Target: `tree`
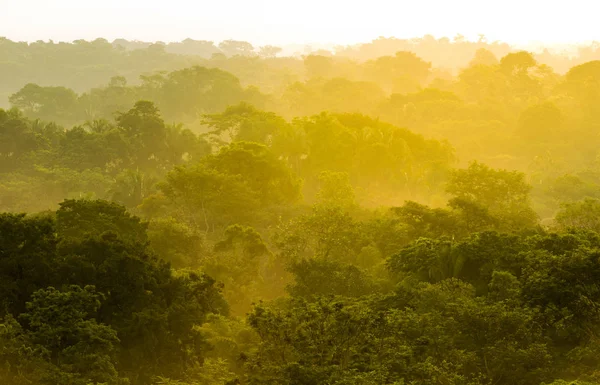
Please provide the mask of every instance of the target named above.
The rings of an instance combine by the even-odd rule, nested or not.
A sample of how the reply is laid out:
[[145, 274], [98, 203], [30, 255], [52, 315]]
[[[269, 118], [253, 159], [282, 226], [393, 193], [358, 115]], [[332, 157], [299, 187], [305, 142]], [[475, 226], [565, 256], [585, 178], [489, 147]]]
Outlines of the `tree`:
[[129, 141], [130, 150], [132, 150], [133, 164], [145, 170], [157, 167], [166, 156], [166, 147], [167, 129], [158, 109], [153, 102], [145, 101], [139, 101], [127, 112], [119, 115], [117, 118], [118, 127]]
[[561, 204], [561, 210], [556, 215], [556, 222], [564, 229], [572, 228], [589, 230], [597, 232], [600, 232], [600, 201], [592, 198], [585, 198], [584, 200], [576, 202], [570, 202]]
[[[40, 345], [59, 344], [45, 347], [61, 357], [66, 357], [62, 362], [71, 366], [60, 369], [76, 376], [94, 368], [105, 375], [110, 375], [109, 362], [104, 358], [100, 338], [87, 333], [100, 333], [108, 339], [108, 326], [117, 333], [120, 342], [114, 341], [116, 359], [119, 363], [120, 375], [127, 376], [138, 384], [146, 384], [152, 376], [163, 375], [176, 379], [182, 377], [189, 363], [200, 359], [207, 347], [201, 336], [193, 330], [196, 325], [202, 324], [209, 313], [227, 314], [228, 308], [215, 281], [204, 273], [192, 271], [175, 273], [169, 264], [155, 257], [147, 246], [145, 228], [139, 219], [126, 213], [124, 208], [105, 202], [67, 201], [56, 215], [56, 225], [51, 215], [42, 215], [33, 218], [3, 214], [0, 218], [0, 258], [2, 277], [0, 288], [5, 307], [15, 318], [29, 312], [30, 316], [23, 316], [28, 330], [39, 333]], [[80, 337], [92, 339], [78, 345], [74, 338], [62, 333], [78, 332], [75, 315], [83, 317]], [[98, 296], [76, 289], [67, 289], [71, 284], [79, 287], [94, 286]], [[87, 345], [101, 355], [97, 357], [85, 350]], [[74, 301], [73, 309], [66, 311], [70, 301]], [[51, 286], [64, 288], [64, 290], [46, 289]], [[55, 378], [50, 383], [63, 383]], [[53, 318], [44, 323], [43, 317]], [[103, 295], [101, 303], [94, 302]]]
[[264, 58], [273, 58], [283, 51], [284, 50], [280, 47], [269, 45], [265, 45], [267, 46], [261, 46], [259, 51], [259, 55]]
[[229, 40], [225, 40], [220, 42], [218, 46], [220, 50], [228, 56], [232, 57], [237, 55], [246, 56], [250, 56], [254, 54], [254, 47], [250, 43], [243, 41]]
[[537, 61], [536, 61], [531, 53], [524, 51], [518, 51], [520, 52], [511, 53], [503, 57], [500, 61], [500, 66], [502, 71], [509, 75], [518, 75], [526, 73], [529, 69], [537, 65]]
[[286, 287], [291, 296], [309, 300], [320, 297], [333, 296], [354, 297], [358, 297], [371, 294], [377, 290], [377, 286], [370, 277], [354, 265], [319, 258], [305, 259], [292, 263], [289, 268], [294, 278], [294, 282]]
[[25, 310], [25, 304], [36, 289], [50, 285], [56, 279], [54, 261], [58, 239], [56, 235], [54, 222], [50, 216], [27, 217], [23, 214], [12, 214], [2, 213], [0, 217], [0, 295], [3, 309], [11, 315], [16, 316]]
[[499, 64], [499, 62], [495, 55], [490, 50], [483, 48], [479, 48], [475, 53], [474, 57], [469, 64], [470, 66], [483, 65], [491, 66]]
[[348, 173], [322, 171], [319, 176], [320, 189], [317, 195], [317, 202], [321, 205], [339, 207], [343, 209], [350, 209], [356, 207], [356, 201], [354, 189], [350, 183]]
[[277, 158], [265, 145], [249, 142], [236, 142], [221, 148], [217, 154], [208, 156], [202, 160], [203, 164], [220, 173], [238, 177], [254, 192], [263, 206], [273, 205], [292, 204], [299, 200], [301, 183], [298, 177], [294, 175], [286, 163]]
[[230, 305], [232, 314], [237, 315], [245, 314], [251, 310], [253, 301], [261, 299], [274, 299], [280, 290], [280, 278], [273, 270], [273, 256], [259, 233], [252, 227], [233, 225], [225, 229], [222, 239], [215, 243], [212, 255], [205, 257], [202, 263], [203, 269], [214, 278], [224, 283], [224, 296]]
[[[305, 131], [306, 155], [300, 166], [300, 175], [304, 177], [307, 190], [316, 194], [319, 174], [324, 171], [348, 173], [350, 180], [357, 191], [357, 200], [364, 205], [374, 207], [378, 206], [383, 202], [402, 202], [406, 197], [431, 190], [439, 186], [447, 166], [453, 159], [452, 150], [446, 143], [427, 139], [410, 131], [396, 127], [361, 114], [322, 114], [295, 121]], [[369, 193], [360, 196], [361, 190]]]
[[556, 134], [560, 133], [565, 120], [562, 112], [554, 103], [547, 102], [542, 104], [534, 105], [523, 111], [519, 117], [518, 132], [517, 134], [525, 139], [530, 140], [536, 139], [539, 140], [552, 140]]
[[[596, 304], [600, 296], [600, 287], [597, 283], [600, 271], [597, 261], [597, 254], [595, 249], [589, 249], [589, 243], [584, 234], [580, 235], [571, 234], [549, 238], [536, 252], [532, 252], [527, 255], [527, 264], [524, 268], [521, 280], [522, 296], [531, 307], [538, 307], [547, 311], [543, 318], [548, 324], [547, 332], [552, 336], [556, 343], [568, 350], [574, 349], [573, 354], [577, 351], [581, 350], [581, 363], [585, 367], [586, 352], [577, 347], [584, 341], [595, 340], [597, 331], [598, 320], [600, 316]], [[597, 245], [597, 240], [592, 240], [593, 244]]]
[[284, 260], [288, 263], [314, 257], [349, 263], [355, 263], [363, 247], [368, 246], [368, 240], [361, 228], [361, 223], [352, 218], [350, 214], [339, 207], [333, 206], [317, 205], [312, 208], [311, 212], [293, 219], [279, 229], [275, 237], [275, 241]]
[[149, 223], [147, 232], [150, 247], [160, 258], [168, 262], [175, 268], [199, 268], [201, 255], [205, 250], [204, 239], [198, 230], [176, 220], [175, 218], [170, 217], [168, 218], [154, 220]]
[[304, 58], [304, 65], [308, 78], [317, 78], [321, 77], [326, 78], [331, 77], [334, 69], [334, 63], [332, 58], [324, 56], [316, 55], [309, 55]]
[[365, 65], [368, 77], [384, 87], [388, 89], [394, 89], [393, 82], [400, 82], [407, 84], [413, 83], [413, 86], [407, 89], [397, 88], [393, 91], [402, 93], [418, 91], [416, 88], [425, 83], [431, 72], [431, 64], [425, 61], [412, 52], [404, 51], [399, 51], [393, 56], [383, 56], [368, 62]]
[[13, 316], [8, 315], [3, 317], [0, 327], [0, 380], [4, 383], [18, 385], [25, 385], [33, 383], [41, 384], [48, 378], [48, 374], [56, 370], [47, 360], [43, 350], [38, 348], [36, 350], [33, 345], [24, 332], [22, 327]]
[[524, 174], [515, 171], [499, 170], [492, 169], [487, 166], [473, 161], [467, 169], [456, 170], [452, 173], [445, 190], [454, 197], [477, 203], [488, 208], [493, 215], [502, 218], [503, 223], [511, 228], [533, 226], [537, 216], [529, 204], [529, 193], [532, 187], [526, 183]]
[[254, 89], [245, 89], [241, 86], [240, 81], [237, 77], [230, 73], [217, 68], [209, 68], [198, 66], [194, 66], [171, 72], [165, 75], [161, 74], [148, 78], [142, 95], [147, 99], [154, 100], [164, 113], [165, 118], [188, 123], [195, 122], [204, 114], [221, 112], [229, 106], [237, 104], [258, 94], [259, 99], [261, 94]]
[[56, 211], [57, 230], [60, 237], [64, 239], [74, 239], [81, 240], [91, 236], [99, 236], [106, 232], [111, 232], [121, 239], [134, 244], [138, 244], [145, 246], [147, 242], [147, 223], [142, 222], [140, 218], [134, 216], [127, 212], [126, 208], [116, 203], [102, 200], [66, 200], [60, 204], [60, 209]]
[[222, 173], [202, 165], [184, 167], [177, 167], [167, 174], [164, 182], [157, 186], [172, 206], [177, 215], [198, 229], [202, 229], [206, 232], [214, 231], [216, 226], [226, 226], [233, 223], [249, 223], [259, 204], [259, 199], [254, 190], [250, 188], [241, 176]]
[[403, 206], [391, 208], [391, 212], [400, 219], [404, 226], [404, 230], [409, 239], [415, 240], [422, 237], [436, 238], [444, 236], [460, 236], [462, 231], [457, 215], [451, 211], [441, 208], [431, 208], [412, 201], [407, 201]]
[[262, 111], [247, 103], [244, 102], [234, 106], [230, 106], [223, 112], [218, 114], [206, 115], [203, 122], [213, 130], [207, 133], [219, 143], [223, 142], [228, 143], [238, 141], [244, 141], [268, 144], [272, 141], [274, 137], [287, 128], [288, 124], [283, 118], [271, 112]]
[[415, 274], [419, 279], [433, 283], [436, 283], [447, 279], [460, 277], [463, 266], [467, 257], [456, 252], [452, 242], [444, 238], [434, 240], [422, 238], [401, 250], [400, 253], [392, 257], [388, 262], [388, 266], [393, 273], [406, 272]]
[[31, 123], [24, 118], [15, 110], [7, 111], [0, 109], [0, 158], [2, 162], [0, 165], [0, 171], [4, 172], [13, 171], [19, 167], [24, 167], [22, 163], [25, 157], [30, 153], [41, 148], [40, 142], [35, 132], [31, 127]]
[[139, 171], [128, 170], [124, 170], [116, 176], [113, 185], [108, 192], [112, 201], [125, 206], [132, 209], [142, 203], [142, 201], [154, 191], [157, 179], [150, 175]]
[[153, 376], [162, 375], [177, 379], [182, 378], [189, 363], [201, 359], [206, 346], [202, 338], [194, 329], [194, 325], [202, 324], [210, 312], [226, 314], [228, 310], [216, 282], [205, 274], [194, 271], [175, 273], [167, 263], [158, 259], [149, 252], [121, 241], [113, 234], [107, 232], [100, 237], [90, 238], [63, 246], [59, 256], [65, 263], [60, 267], [70, 274], [68, 282], [79, 285], [93, 285], [107, 297], [98, 310], [97, 320], [110, 326], [117, 331], [121, 344], [119, 359], [121, 373], [141, 384], [148, 383]]
[[58, 143], [55, 147], [58, 163], [65, 168], [81, 171], [92, 169], [105, 173], [111, 173], [115, 172], [115, 168], [123, 165], [130, 164], [133, 150], [132, 145], [126, 136], [109, 123], [104, 121], [95, 121], [81, 126], [77, 126], [63, 133], [59, 138]]
[[197, 55], [208, 59], [214, 54], [220, 52], [218, 48], [215, 45], [213, 41], [195, 40], [188, 38], [180, 42], [172, 42], [167, 45], [166, 52], [187, 55]]
[[557, 87], [565, 92], [569, 96], [574, 98], [578, 103], [576, 108], [580, 108], [584, 113], [583, 119], [589, 124], [597, 120], [597, 111], [594, 107], [600, 99], [600, 60], [593, 60], [573, 67], [565, 75], [565, 82], [561, 87]]
[[530, 250], [521, 238], [517, 236], [492, 232], [473, 233], [472, 235], [459, 241], [447, 237], [431, 238], [421, 238], [410, 243], [388, 259], [387, 265], [391, 272], [402, 275], [407, 275], [422, 281], [437, 283], [446, 279], [457, 278], [471, 285], [480, 293], [488, 293], [488, 285], [493, 278], [494, 271], [502, 271], [520, 277], [526, 264], [524, 254]]
[[476, 65], [463, 69], [460, 73], [458, 78], [459, 82], [458, 87], [460, 95], [465, 99], [471, 101], [475, 101], [479, 103], [488, 103], [492, 102], [501, 103], [505, 103], [510, 93], [509, 85], [506, 79], [506, 75], [500, 71], [498, 67], [487, 65]]
[[20, 319], [25, 326], [26, 333], [32, 344], [46, 350], [50, 361], [57, 366], [59, 372], [52, 376], [56, 384], [79, 384], [84, 385], [90, 382], [96, 383], [117, 384], [121, 383], [116, 370], [116, 350], [119, 343], [116, 331], [106, 325], [100, 324], [93, 318], [98, 310], [102, 296], [95, 292], [93, 285], [82, 288], [78, 286], [70, 286], [67, 291], [62, 292], [52, 287], [41, 289], [33, 293], [31, 302], [27, 302], [27, 312], [21, 314]]
[[[325, 383], [335, 383], [346, 375], [350, 377], [359, 373], [369, 372], [379, 369], [368, 363], [374, 360], [367, 352], [376, 346], [381, 329], [374, 327], [377, 323], [377, 315], [361, 303], [324, 298], [314, 302], [308, 302], [302, 299], [293, 300], [288, 308], [284, 310], [275, 309], [262, 305], [257, 306], [248, 318], [249, 323], [262, 339], [259, 350], [249, 363], [251, 382], [263, 381], [282, 384]], [[362, 350], [367, 356], [357, 354]]]
[[284, 92], [283, 99], [289, 107], [289, 111], [297, 115], [312, 115], [321, 113], [323, 111], [329, 111], [337, 113], [351, 112], [364, 113], [372, 113], [385, 98], [385, 93], [378, 85], [372, 82], [362, 81], [353, 81], [346, 78], [337, 77], [333, 78], [313, 78], [309, 79], [304, 83], [297, 82], [288, 86]]
[[77, 95], [73, 90], [63, 87], [42, 87], [36, 84], [29, 83], [16, 93], [10, 96], [9, 100], [12, 106], [22, 110], [27, 115], [33, 118], [37, 118], [64, 123], [70, 123], [76, 121], [78, 117]]

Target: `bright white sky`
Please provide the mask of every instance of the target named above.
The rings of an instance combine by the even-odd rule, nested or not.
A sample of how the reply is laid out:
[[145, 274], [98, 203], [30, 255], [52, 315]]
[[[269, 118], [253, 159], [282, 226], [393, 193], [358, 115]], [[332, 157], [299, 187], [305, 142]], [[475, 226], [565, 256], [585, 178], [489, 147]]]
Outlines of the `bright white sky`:
[[256, 44], [323, 43], [349, 44], [368, 41], [379, 36], [407, 38], [431, 34], [437, 37], [447, 36], [451, 38], [460, 33], [474, 41], [479, 33], [483, 33], [491, 40], [499, 40], [521, 45], [542, 42], [547, 44], [600, 41], [600, 30], [597, 26], [597, 18], [600, 2], [596, 0], [499, 0], [495, 1], [481, 0], [299, 0], [292, 2], [285, 0], [12, 0], [0, 0], [0, 35], [11, 39], [28, 41], [43, 40], [68, 41], [101, 37], [111, 40], [121, 38], [149, 41], [176, 41], [188, 38], [218, 41], [230, 38], [249, 41]]

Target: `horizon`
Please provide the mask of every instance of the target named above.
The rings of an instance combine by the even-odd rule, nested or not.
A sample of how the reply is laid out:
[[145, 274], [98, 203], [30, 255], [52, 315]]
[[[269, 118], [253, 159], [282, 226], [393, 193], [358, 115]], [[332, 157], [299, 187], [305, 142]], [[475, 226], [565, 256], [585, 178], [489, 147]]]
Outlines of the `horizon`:
[[417, 40], [431, 35], [436, 40], [449, 39], [451, 43], [457, 43], [456, 38], [460, 36], [464, 42], [475, 43], [479, 42], [479, 37], [483, 37], [486, 44], [507, 44], [514, 50], [525, 50], [534, 53], [541, 53], [545, 48], [554, 54], [571, 54], [576, 52], [575, 49], [592, 45], [599, 42], [596, 40], [550, 43], [539, 41], [532, 41], [526, 44], [513, 43], [502, 40], [492, 40], [483, 34], [475, 38], [470, 38], [462, 34], [458, 33], [453, 36], [436, 36], [429, 34], [417, 36], [379, 36], [345, 44], [332, 42], [296, 42], [292, 41], [281, 44], [258, 43], [249, 39], [235, 38], [220, 40], [215, 40], [199, 37], [186, 37], [176, 40], [147, 40], [135, 38], [121, 37], [108, 38], [104, 36], [74, 38], [69, 40], [57, 40], [49, 38], [45, 39], [27, 40], [11, 38], [12, 37], [0, 34], [0, 39], [4, 38], [14, 42], [32, 44], [38, 42], [50, 43], [57, 44], [61, 43], [72, 44], [79, 40], [90, 42], [101, 39], [105, 40], [111, 44], [118, 40], [124, 40], [132, 43], [153, 44], [164, 44], [166, 45], [185, 42], [185, 40], [202, 41], [208, 41], [214, 43], [216, 47], [221, 42], [227, 40], [243, 41], [251, 43], [254, 46], [255, 50], [262, 46], [268, 45], [272, 45], [280, 47], [289, 54], [283, 56], [295, 56], [289, 51], [292, 49], [303, 49], [307, 52], [314, 52], [321, 49], [328, 50], [335, 53], [335, 47], [355, 47], [374, 42], [380, 39]]
[[[452, 39], [459, 34], [469, 41], [477, 41], [479, 34], [484, 35], [489, 42], [503, 42], [515, 47], [545, 46], [552, 47], [584, 45], [600, 39], [600, 31], [593, 29], [593, 8], [587, 1], [573, 0], [568, 9], [536, 0], [526, 3], [510, 0], [491, 12], [490, 7], [473, 0], [460, 0], [450, 3], [433, 0], [424, 1], [417, 4], [391, 4], [383, 0], [371, 1], [367, 10], [356, 0], [339, 5], [339, 1], [325, 3], [309, 0], [301, 6], [292, 6], [271, 0], [261, 0], [251, 3], [229, 0], [216, 4], [190, 4], [184, 0], [172, 0], [167, 7], [160, 1], [129, 0], [125, 1], [109, 0], [102, 3], [83, 3], [72, 0], [58, 0], [51, 3], [40, 0], [25, 0], [6, 4], [7, 11], [0, 15], [0, 35], [14, 41], [34, 42], [39, 41], [71, 42], [78, 39], [89, 40], [103, 38], [109, 41], [120, 39], [149, 42], [176, 42], [189, 38], [195, 40], [221, 41], [230, 39], [248, 41], [255, 45], [341, 45], [346, 46], [368, 42], [382, 36], [408, 39], [428, 35]], [[557, 28], [558, 23], [566, 24], [568, 28]]]

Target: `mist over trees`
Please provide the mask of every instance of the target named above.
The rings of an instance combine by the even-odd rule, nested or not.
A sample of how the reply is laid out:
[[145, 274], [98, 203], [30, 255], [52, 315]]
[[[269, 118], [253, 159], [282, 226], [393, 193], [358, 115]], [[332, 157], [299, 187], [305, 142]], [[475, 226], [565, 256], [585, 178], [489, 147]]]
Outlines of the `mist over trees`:
[[131, 385], [278, 384], [583, 385], [600, 383], [600, 258], [600, 147], [598, 143], [600, 75], [597, 46], [583, 47], [576, 56], [518, 51], [504, 43], [427, 37], [409, 40], [382, 38], [356, 46], [288, 53], [285, 47], [255, 46], [245, 41], [156, 43], [116, 40], [23, 43], [0, 40], [0, 143], [0, 383], [15, 385]]

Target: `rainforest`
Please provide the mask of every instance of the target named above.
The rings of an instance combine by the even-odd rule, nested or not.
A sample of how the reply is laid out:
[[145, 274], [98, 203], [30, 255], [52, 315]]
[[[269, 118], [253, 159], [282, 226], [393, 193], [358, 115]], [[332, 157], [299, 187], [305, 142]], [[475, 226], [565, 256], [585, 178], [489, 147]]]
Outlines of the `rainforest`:
[[239, 40], [210, 41], [190, 39], [167, 43], [114, 39], [23, 42], [0, 37], [0, 384], [17, 385], [600, 385], [600, 44], [592, 43], [567, 54], [551, 50], [522, 50], [503, 42], [427, 36], [409, 39], [380, 37], [367, 43], [323, 49], [305, 47], [297, 51]]

